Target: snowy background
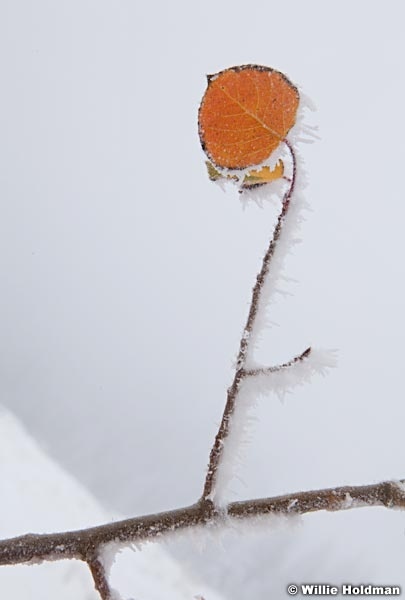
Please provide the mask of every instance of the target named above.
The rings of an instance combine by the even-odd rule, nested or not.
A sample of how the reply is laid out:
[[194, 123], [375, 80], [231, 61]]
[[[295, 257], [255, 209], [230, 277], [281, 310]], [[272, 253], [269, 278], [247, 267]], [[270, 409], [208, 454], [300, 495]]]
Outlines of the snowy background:
[[[259, 401], [255, 428], [238, 478], [231, 483], [232, 500], [328, 486], [367, 483], [404, 476], [403, 342], [405, 333], [403, 267], [404, 192], [402, 186], [405, 88], [402, 2], [288, 2], [173, 2], [3, 0], [0, 4], [1, 109], [0, 114], [0, 268], [2, 276], [0, 362], [0, 537], [89, 525], [124, 516], [168, 509], [191, 503], [200, 495], [210, 447], [221, 415], [253, 283], [277, 213], [273, 204], [243, 208], [235, 188], [224, 192], [208, 180], [197, 134], [197, 109], [206, 86], [205, 75], [236, 64], [257, 63], [280, 69], [317, 103], [317, 112], [307, 115], [308, 123], [318, 125], [321, 141], [300, 147], [309, 181], [305, 194], [312, 207], [300, 232], [303, 241], [286, 263], [286, 274], [297, 281], [270, 311], [274, 325], [265, 331], [257, 357], [267, 365], [287, 360], [310, 345], [339, 349], [339, 368], [299, 389], [282, 403], [272, 395]], [[186, 538], [120, 555], [112, 579], [125, 598], [190, 598], [205, 593], [206, 600], [284, 597], [287, 582], [371, 582], [405, 585], [405, 515], [376, 508], [337, 514], [319, 514], [282, 524], [229, 533], [221, 540]], [[43, 566], [0, 568], [0, 594], [8, 599], [95, 598], [86, 569], [68, 562]]]

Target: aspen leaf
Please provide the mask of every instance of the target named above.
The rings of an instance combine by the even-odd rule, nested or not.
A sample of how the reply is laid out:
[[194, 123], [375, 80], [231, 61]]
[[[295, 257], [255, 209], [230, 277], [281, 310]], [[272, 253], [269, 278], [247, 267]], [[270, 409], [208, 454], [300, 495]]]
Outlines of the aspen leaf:
[[243, 187], [252, 187], [263, 184], [272, 182], [273, 181], [282, 178], [284, 174], [284, 164], [280, 159], [272, 170], [269, 166], [265, 166], [258, 170], [252, 170], [244, 177], [243, 182]]
[[[268, 183], [281, 178], [284, 176], [284, 164], [280, 159], [272, 170], [269, 166], [265, 166], [258, 170], [251, 170], [243, 177], [242, 186], [245, 190], [251, 188]], [[238, 182], [241, 180], [236, 174], [224, 174], [214, 167], [212, 163], [206, 160], [206, 165], [209, 178], [212, 181], [216, 181], [224, 179], [231, 180]]]
[[260, 164], [267, 159], [270, 155], [284, 139], [295, 122], [299, 99], [298, 89], [281, 73], [268, 67], [253, 65], [245, 65], [230, 68], [208, 77], [208, 85], [199, 109], [199, 133], [202, 146], [211, 162], [218, 168], [243, 169]]
[[217, 170], [211, 162], [207, 161], [206, 160], [206, 165], [209, 178], [212, 181], [216, 181], [223, 178], [223, 176], [220, 171]]

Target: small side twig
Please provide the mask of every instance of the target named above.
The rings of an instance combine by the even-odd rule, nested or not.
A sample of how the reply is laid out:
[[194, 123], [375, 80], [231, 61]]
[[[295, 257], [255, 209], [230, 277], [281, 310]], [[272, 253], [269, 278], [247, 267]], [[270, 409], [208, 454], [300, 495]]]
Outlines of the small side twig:
[[244, 378], [249, 377], [254, 377], [258, 375], [265, 374], [270, 374], [290, 367], [297, 363], [302, 361], [306, 358], [311, 354], [311, 347], [308, 347], [306, 350], [289, 361], [285, 363], [279, 365], [266, 367], [262, 367], [254, 369], [243, 369], [242, 372]]

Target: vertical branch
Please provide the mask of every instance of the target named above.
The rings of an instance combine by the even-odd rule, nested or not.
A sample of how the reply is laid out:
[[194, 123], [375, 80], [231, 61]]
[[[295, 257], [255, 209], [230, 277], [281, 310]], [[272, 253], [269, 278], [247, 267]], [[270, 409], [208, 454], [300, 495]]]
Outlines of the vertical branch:
[[289, 142], [285, 139], [283, 141], [291, 154], [293, 171], [289, 187], [283, 197], [281, 210], [268, 247], [263, 259], [261, 268], [258, 274], [253, 288], [251, 301], [247, 319], [241, 338], [237, 357], [235, 373], [233, 381], [227, 392], [227, 399], [220, 426], [210, 453], [207, 475], [205, 480], [202, 498], [211, 501], [217, 477], [218, 467], [223, 453], [224, 443], [229, 433], [230, 419], [234, 411], [235, 405], [241, 382], [246, 375], [245, 366], [251, 336], [259, 308], [263, 288], [277, 244], [281, 234], [283, 226], [295, 188], [297, 172], [296, 157], [294, 150]]
[[101, 561], [97, 556], [95, 556], [87, 560], [87, 562], [94, 580], [95, 587], [99, 594], [102, 600], [114, 600], [112, 589], [110, 587], [107, 576], [104, 566]]

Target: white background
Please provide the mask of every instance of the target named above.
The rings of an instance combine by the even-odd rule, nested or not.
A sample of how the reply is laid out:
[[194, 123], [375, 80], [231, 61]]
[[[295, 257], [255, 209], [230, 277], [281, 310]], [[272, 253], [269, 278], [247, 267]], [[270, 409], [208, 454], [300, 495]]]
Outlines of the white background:
[[[193, 502], [200, 495], [209, 451], [220, 418], [254, 278], [273, 226], [274, 206], [242, 208], [236, 189], [224, 192], [207, 179], [197, 131], [197, 110], [206, 85], [205, 75], [236, 64], [258, 63], [284, 71], [319, 107], [307, 120], [320, 126], [321, 141], [300, 147], [309, 181], [305, 194], [313, 209], [300, 231], [303, 241], [286, 263], [286, 273], [300, 283], [288, 285], [292, 296], [281, 298], [269, 317], [279, 325], [265, 331], [258, 355], [265, 364], [287, 360], [310, 345], [339, 349], [339, 368], [289, 397], [283, 405], [271, 395], [257, 406], [258, 422], [238, 481], [233, 482], [231, 498], [246, 498], [335, 485], [367, 483], [404, 476], [403, 403], [403, 155], [404, 124], [403, 9], [400, 1], [376, 2], [206, 2], [4, 1], [0, 5], [1, 108], [0, 113], [0, 263], [1, 275], [0, 398], [58, 463], [90, 490], [107, 509], [130, 515], [172, 508]], [[193, 557], [194, 569], [228, 598], [246, 598], [257, 581], [253, 597], [283, 596], [288, 578], [338, 581], [356, 577], [403, 584], [404, 515], [377, 509], [304, 518], [298, 533], [243, 536], [219, 559], [212, 550]], [[193, 553], [176, 546], [171, 550], [176, 556]], [[238, 575], [226, 572], [227, 555]]]

